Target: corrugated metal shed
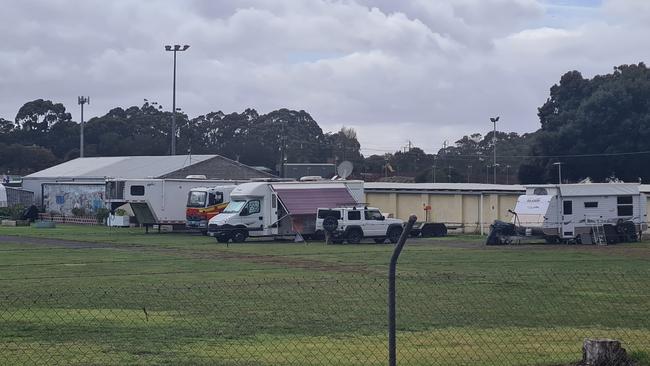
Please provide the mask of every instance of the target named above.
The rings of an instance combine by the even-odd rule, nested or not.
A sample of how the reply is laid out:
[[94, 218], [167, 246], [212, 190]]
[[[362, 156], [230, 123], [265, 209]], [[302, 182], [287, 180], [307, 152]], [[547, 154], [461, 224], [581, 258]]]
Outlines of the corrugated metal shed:
[[139, 156], [78, 158], [49, 168], [26, 176], [25, 178], [102, 178], [106, 177], [119, 178], [135, 178], [160, 177], [194, 164], [216, 157], [217, 155], [178, 155], [174, 156]]
[[507, 192], [520, 192], [523, 194], [525, 187], [521, 185], [505, 185], [491, 184], [469, 183], [403, 183], [381, 182], [366, 182], [364, 188], [367, 192], [378, 191], [400, 191], [405, 192], [409, 191], [418, 192], [455, 191], [492, 192], [496, 192], [500, 191]]

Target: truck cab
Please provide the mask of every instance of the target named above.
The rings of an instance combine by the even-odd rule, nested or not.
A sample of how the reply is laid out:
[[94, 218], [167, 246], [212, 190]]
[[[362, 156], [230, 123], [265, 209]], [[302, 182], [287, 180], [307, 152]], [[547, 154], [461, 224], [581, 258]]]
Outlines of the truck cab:
[[236, 185], [225, 185], [227, 186], [203, 187], [192, 188], [188, 194], [186, 208], [186, 227], [189, 229], [199, 229], [202, 233], [207, 234], [208, 224], [209, 220], [223, 211], [226, 207], [230, 199], [230, 194]]

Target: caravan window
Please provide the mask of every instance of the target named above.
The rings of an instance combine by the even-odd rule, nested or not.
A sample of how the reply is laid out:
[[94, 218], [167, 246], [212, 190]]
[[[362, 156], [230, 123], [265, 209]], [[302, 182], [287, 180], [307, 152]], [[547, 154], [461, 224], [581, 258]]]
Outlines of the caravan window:
[[145, 187], [142, 185], [134, 185], [130, 187], [130, 194], [133, 196], [144, 196], [145, 192]]
[[597, 208], [598, 206], [598, 202], [585, 202], [584, 205], [585, 208]]
[[568, 201], [563, 201], [563, 214], [566, 215], [571, 215], [572, 213], [572, 201], [570, 200], [566, 200]]
[[618, 197], [617, 198], [617, 214], [619, 217], [622, 216], [632, 216], [633, 214], [633, 200], [632, 196], [620, 196]]

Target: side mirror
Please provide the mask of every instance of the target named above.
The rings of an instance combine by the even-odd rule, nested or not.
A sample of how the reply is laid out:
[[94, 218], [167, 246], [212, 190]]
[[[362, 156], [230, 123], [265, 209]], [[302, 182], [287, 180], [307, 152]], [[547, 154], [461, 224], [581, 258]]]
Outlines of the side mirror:
[[386, 220], [384, 219], [386, 218], [382, 215], [383, 216], [380, 216], [379, 220], [382, 221]]

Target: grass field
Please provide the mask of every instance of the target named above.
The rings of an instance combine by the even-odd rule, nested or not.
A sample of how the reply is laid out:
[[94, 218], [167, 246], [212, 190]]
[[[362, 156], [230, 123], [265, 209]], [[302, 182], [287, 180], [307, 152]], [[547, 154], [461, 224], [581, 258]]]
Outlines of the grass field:
[[[392, 245], [327, 245], [323, 243], [255, 242], [226, 246], [201, 235], [171, 234], [145, 234], [141, 229], [110, 229], [102, 227], [60, 226], [55, 229], [0, 228], [0, 364], [65, 364], [382, 365], [386, 363], [386, 273]], [[640, 243], [605, 247], [528, 245], [504, 247], [484, 247], [479, 236], [460, 236], [443, 238], [410, 240], [400, 259], [398, 287], [398, 354], [403, 365], [558, 365], [580, 360], [583, 337], [611, 337], [620, 339], [641, 363], [650, 366], [650, 244]]]

